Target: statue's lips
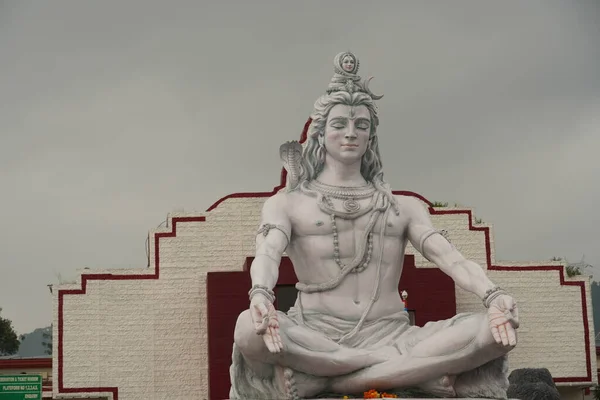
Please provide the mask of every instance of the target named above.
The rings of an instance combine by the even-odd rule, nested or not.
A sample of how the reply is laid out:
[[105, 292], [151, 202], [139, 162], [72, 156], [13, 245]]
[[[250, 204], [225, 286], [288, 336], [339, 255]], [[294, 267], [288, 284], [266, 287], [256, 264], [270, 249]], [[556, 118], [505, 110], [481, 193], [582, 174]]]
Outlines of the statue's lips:
[[342, 147], [357, 148], [359, 146], [356, 144], [344, 144], [346, 145], [342, 145]]

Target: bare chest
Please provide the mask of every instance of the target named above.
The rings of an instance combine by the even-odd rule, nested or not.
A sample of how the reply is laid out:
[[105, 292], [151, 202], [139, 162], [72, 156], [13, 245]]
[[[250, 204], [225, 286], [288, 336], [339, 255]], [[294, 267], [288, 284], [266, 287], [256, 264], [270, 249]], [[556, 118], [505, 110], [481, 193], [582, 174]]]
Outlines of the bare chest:
[[[316, 199], [308, 196], [298, 196], [295, 200], [289, 214], [292, 226], [292, 236], [297, 238], [316, 236], [329, 236], [335, 232], [339, 234], [350, 233], [361, 234], [367, 230], [372, 231], [374, 235], [380, 235], [394, 237], [402, 237], [405, 233], [408, 223], [404, 215], [397, 215], [393, 212], [388, 213], [384, 221], [384, 213], [377, 213], [375, 216], [372, 210], [357, 218], [351, 218], [336, 217], [331, 213], [325, 212], [319, 206]], [[371, 199], [357, 200], [353, 206], [361, 210], [369, 210]], [[349, 208], [342, 200], [332, 199], [332, 205], [335, 210], [345, 211]]]

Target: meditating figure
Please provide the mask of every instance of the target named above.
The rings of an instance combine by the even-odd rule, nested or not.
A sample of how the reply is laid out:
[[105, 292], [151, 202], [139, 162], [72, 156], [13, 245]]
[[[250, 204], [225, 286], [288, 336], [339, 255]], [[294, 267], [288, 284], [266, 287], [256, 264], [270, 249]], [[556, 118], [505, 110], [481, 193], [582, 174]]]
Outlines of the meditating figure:
[[[379, 99], [357, 75], [359, 61], [352, 53], [339, 53], [334, 60], [334, 76], [325, 94], [316, 101], [306, 143], [288, 142], [281, 146], [280, 154], [287, 172], [287, 187], [265, 201], [256, 241], [256, 255], [251, 267], [250, 306], [239, 317], [235, 326], [230, 398], [235, 399], [299, 399], [326, 393], [359, 393], [371, 389], [391, 391], [401, 388], [416, 387], [434, 395], [503, 398], [507, 385], [506, 355], [517, 343], [518, 312], [515, 300], [491, 281], [479, 265], [468, 260], [433, 227], [426, 209], [415, 197], [394, 195], [384, 180], [377, 133], [379, 118], [374, 101]], [[448, 320], [431, 322], [422, 327], [412, 326], [398, 289], [406, 246], [409, 241], [417, 251], [451, 277], [457, 285], [481, 299], [486, 310], [480, 313], [462, 313]], [[292, 261], [299, 283], [296, 304], [286, 313], [274, 310], [274, 289], [278, 278], [278, 270], [284, 251]]]

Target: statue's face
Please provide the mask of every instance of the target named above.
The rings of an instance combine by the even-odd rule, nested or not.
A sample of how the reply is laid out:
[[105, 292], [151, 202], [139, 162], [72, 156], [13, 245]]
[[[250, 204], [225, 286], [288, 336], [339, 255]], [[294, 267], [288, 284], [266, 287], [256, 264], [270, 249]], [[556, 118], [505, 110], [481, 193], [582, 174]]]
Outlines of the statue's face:
[[352, 72], [353, 71], [355, 66], [355, 62], [354, 58], [348, 55], [344, 57], [342, 61], [342, 65], [341, 65], [344, 71], [348, 72]]
[[324, 136], [324, 140], [327, 156], [345, 164], [352, 164], [361, 161], [362, 157], [366, 151], [370, 135], [371, 121], [370, 115], [368, 109], [364, 106], [350, 106], [338, 104], [332, 108], [329, 114], [325, 128]]

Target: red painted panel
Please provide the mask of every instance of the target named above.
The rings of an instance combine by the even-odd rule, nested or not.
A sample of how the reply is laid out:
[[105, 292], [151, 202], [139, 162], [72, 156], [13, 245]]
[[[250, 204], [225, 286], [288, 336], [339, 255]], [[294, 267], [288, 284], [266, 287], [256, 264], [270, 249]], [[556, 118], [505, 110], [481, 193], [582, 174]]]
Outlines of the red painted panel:
[[456, 308], [455, 285], [451, 278], [436, 268], [415, 268], [414, 256], [406, 255], [404, 263], [404, 267], [398, 290], [406, 290], [408, 294], [408, 308], [415, 311], [415, 324], [421, 326], [430, 321], [434, 321], [451, 318], [456, 314]]
[[234, 329], [238, 315], [249, 307], [248, 291], [251, 286], [251, 280], [248, 271], [242, 272], [220, 272], [207, 274], [207, 304], [209, 375], [209, 393], [210, 399], [228, 399], [230, 382], [229, 372], [232, 350]]
[[[228, 397], [230, 385], [229, 372], [232, 349], [234, 328], [238, 315], [249, 306], [248, 291], [251, 286], [249, 270], [253, 257], [248, 257], [244, 265], [244, 270], [240, 272], [212, 272], [207, 274], [207, 290], [208, 308], [207, 312], [208, 326], [210, 399], [224, 399]], [[405, 257], [402, 278], [398, 289], [406, 290], [409, 294], [409, 308], [416, 311], [416, 324], [421, 326], [428, 322], [453, 317], [456, 313], [455, 285], [453, 281], [438, 269], [416, 269], [413, 255]], [[281, 264], [278, 285], [294, 285], [297, 281], [290, 258], [283, 258]]]
[[24, 358], [8, 359], [4, 359], [0, 360], [0, 369], [6, 369], [45, 368], [52, 368], [52, 357], [43, 358]]

